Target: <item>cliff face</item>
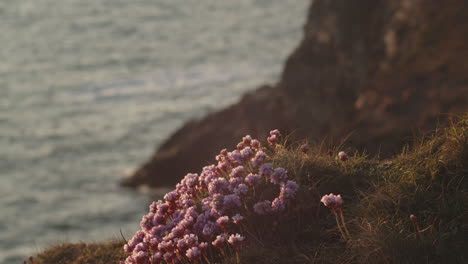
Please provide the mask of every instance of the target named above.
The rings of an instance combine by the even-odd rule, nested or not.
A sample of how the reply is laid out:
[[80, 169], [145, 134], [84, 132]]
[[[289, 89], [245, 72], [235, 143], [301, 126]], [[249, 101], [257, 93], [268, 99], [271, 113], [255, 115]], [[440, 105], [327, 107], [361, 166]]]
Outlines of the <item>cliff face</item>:
[[213, 160], [217, 150], [227, 147], [232, 147], [242, 135], [248, 134], [261, 139], [270, 129], [277, 128], [285, 132], [293, 132], [294, 137], [302, 138], [338, 140], [349, 134], [349, 143], [359, 149], [365, 149], [369, 152], [390, 155], [400, 149], [413, 134], [419, 130], [433, 129], [439, 123], [444, 122], [447, 113], [462, 113], [468, 106], [468, 23], [468, 7], [463, 0], [398, 0], [394, 1], [374, 0], [349, 1], [344, 0], [314, 0], [309, 12], [302, 42], [287, 61], [280, 81], [275, 86], [265, 86], [243, 97], [240, 102], [201, 120], [189, 122], [171, 136], [150, 159], [129, 178], [122, 183], [131, 186], [146, 184], [153, 186], [175, 183], [188, 172], [198, 172], [202, 166]]

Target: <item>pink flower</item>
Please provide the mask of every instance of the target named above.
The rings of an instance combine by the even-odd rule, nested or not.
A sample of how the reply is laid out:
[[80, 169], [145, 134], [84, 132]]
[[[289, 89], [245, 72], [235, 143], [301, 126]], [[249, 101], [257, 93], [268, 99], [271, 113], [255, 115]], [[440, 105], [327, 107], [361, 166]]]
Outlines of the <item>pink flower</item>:
[[226, 191], [227, 191], [229, 184], [224, 178], [217, 178], [215, 179], [209, 183], [208, 187], [208, 191], [212, 194], [219, 193], [223, 193]]
[[242, 177], [238, 177], [240, 178], [230, 178], [229, 182], [230, 186], [229, 190], [233, 190], [238, 187], [238, 185], [242, 183], [244, 181]]
[[258, 167], [262, 165], [266, 159], [267, 155], [262, 151], [258, 151], [253, 159], [251, 160], [254, 167]]
[[171, 230], [171, 233], [176, 237], [180, 237], [184, 235], [185, 229], [183, 227], [177, 226]]
[[164, 196], [164, 198], [165, 200], [170, 203], [174, 203], [179, 197], [180, 195], [177, 191], [173, 191], [168, 193]]
[[142, 251], [139, 252], [135, 254], [134, 253], [135, 259], [137, 264], [149, 264], [149, 260], [148, 255], [146, 252]]
[[132, 264], [136, 263], [136, 260], [132, 257], [134, 256], [128, 256], [125, 261], [124, 263], [127, 264]]
[[325, 206], [330, 208], [333, 209], [341, 208], [343, 205], [343, 198], [342, 200], [341, 195], [335, 195], [332, 193], [328, 194], [330, 195], [324, 195], [321, 200], [321, 201]]
[[232, 246], [236, 248], [241, 246], [242, 243], [245, 238], [239, 234], [233, 234], [229, 237], [228, 242], [228, 243], [232, 245]]
[[288, 180], [281, 188], [280, 197], [288, 198], [292, 198], [295, 196], [298, 186], [298, 185], [296, 182]]
[[167, 213], [168, 209], [169, 211], [169, 205], [166, 203], [161, 203], [157, 205], [158, 214], [159, 213], [163, 214]]
[[245, 218], [239, 214], [237, 214], [232, 217], [233, 221], [235, 224], [238, 224]]
[[279, 212], [284, 210], [285, 208], [284, 200], [283, 200], [279, 198], [275, 198], [273, 202], [272, 203], [271, 208], [273, 212]]
[[272, 145], [273, 145], [277, 144], [279, 140], [277, 136], [275, 135], [273, 135], [269, 137], [268, 136], [267, 141]]
[[152, 256], [151, 263], [158, 263], [160, 262], [162, 258], [162, 254], [159, 252], [156, 253]]
[[217, 228], [216, 224], [213, 222], [207, 222], [203, 228], [202, 232], [203, 234], [203, 235], [211, 237], [216, 230]]
[[254, 154], [254, 153], [251, 149], [250, 147], [247, 147], [241, 150], [241, 152], [242, 160], [245, 161], [250, 159]]
[[223, 228], [227, 227], [227, 226], [229, 223], [229, 217], [227, 216], [223, 216], [219, 218], [218, 218], [216, 222], [219, 226]]
[[243, 137], [242, 143], [247, 146], [249, 146], [251, 144], [252, 140], [251, 136], [249, 135], [245, 135], [247, 136]]
[[155, 214], [152, 221], [153, 225], [156, 226], [160, 224], [162, 224], [166, 222], [166, 219], [163, 214], [162, 214], [158, 212], [158, 213]]
[[228, 155], [228, 153], [227, 149], [223, 149], [220, 151], [220, 155], [221, 155], [225, 157], [229, 156]]
[[179, 250], [183, 250], [188, 246], [185, 240], [183, 239], [179, 239], [177, 242], [177, 247]]
[[239, 196], [235, 194], [232, 194], [224, 196], [224, 206], [225, 210], [228, 210], [233, 208], [240, 207], [241, 206], [241, 202]]
[[270, 163], [266, 163], [264, 164], [260, 167], [259, 172], [260, 175], [264, 175], [268, 177], [272, 175], [274, 171], [273, 168], [272, 164]]
[[209, 244], [205, 242], [201, 242], [198, 247], [200, 247], [198, 248], [202, 251], [202, 255], [204, 251], [205, 253], [206, 251], [207, 250], [209, 245], [207, 245]]
[[219, 162], [216, 168], [221, 171], [225, 171], [224, 172], [228, 170], [230, 166], [228, 162], [222, 161], [224, 162]]
[[198, 243], [198, 236], [194, 234], [188, 234], [190, 235], [185, 235], [184, 238], [185, 242], [190, 246], [194, 245]]
[[238, 195], [238, 196], [247, 194], [248, 192], [248, 186], [242, 183], [243, 184], [240, 184], [233, 190], [234, 194]]
[[266, 200], [262, 202], [257, 202], [254, 206], [253, 208], [255, 213], [256, 213], [259, 215], [263, 215], [268, 214], [270, 213], [272, 209], [271, 206], [271, 202], [268, 200]]
[[188, 249], [186, 253], [186, 256], [191, 260], [197, 260], [201, 258], [201, 250], [197, 247], [193, 247], [189, 249]]
[[151, 213], [147, 214], [149, 215], [144, 215], [141, 220], [140, 225], [142, 229], [142, 230], [146, 231], [150, 230], [153, 226], [152, 224], [152, 220], [153, 214]]
[[270, 137], [267, 138], [267, 141], [272, 145], [274, 145], [278, 143], [279, 139], [281, 136], [280, 132], [276, 129], [271, 131], [270, 132]]
[[170, 252], [166, 252], [165, 254], [164, 252], [163, 258], [166, 262], [171, 263], [174, 258], [174, 254]]
[[144, 236], [145, 238], [145, 233], [142, 231], [137, 231], [133, 237], [128, 243], [129, 246], [133, 248], [138, 244], [143, 241]]
[[287, 175], [287, 171], [283, 168], [276, 168], [272, 174], [271, 173], [270, 180], [271, 182], [278, 185], [283, 183], [287, 180], [288, 176]]
[[338, 154], [339, 159], [342, 161], [346, 161], [348, 160], [348, 156], [344, 151], [340, 151]]
[[252, 148], [258, 150], [260, 147], [260, 142], [258, 140], [254, 139], [253, 141], [252, 139], [251, 146]]
[[223, 248], [227, 240], [227, 235], [225, 234], [220, 234], [222, 235], [218, 235], [214, 241], [213, 240], [212, 245], [218, 248]]
[[171, 240], [167, 241], [162, 241], [162, 242], [158, 244], [158, 249], [161, 251], [170, 251], [172, 250], [174, 245], [173, 246], [173, 241]]
[[133, 250], [130, 248], [128, 244], [125, 244], [124, 247], [124, 251], [128, 253], [132, 253]]
[[270, 132], [270, 136], [274, 136], [281, 137], [281, 134], [278, 129], [276, 129], [271, 131]]
[[214, 194], [212, 197], [210, 204], [209, 204], [212, 209], [220, 212], [223, 210], [224, 206], [224, 196], [220, 194]]
[[198, 174], [188, 173], [185, 177], [181, 182], [181, 183], [189, 188], [194, 188], [198, 181]]
[[253, 186], [254, 185], [255, 185], [260, 181], [261, 177], [259, 175], [250, 173], [250, 174], [246, 176], [245, 181], [247, 183]]
[[236, 147], [238, 151], [239, 150], [242, 150], [245, 146], [243, 142], [239, 142], [241, 143], [238, 143]]
[[231, 171], [230, 176], [232, 178], [237, 178], [241, 177], [245, 175], [245, 170], [243, 166], [238, 166], [236, 167]]
[[243, 163], [244, 161], [241, 152], [239, 150], [235, 150], [233, 151], [228, 153], [228, 157], [230, 162], [232, 166], [236, 166]]
[[159, 204], [162, 204], [162, 201], [159, 200], [158, 202], [153, 202], [149, 207], [149, 211], [152, 213], [156, 213]]

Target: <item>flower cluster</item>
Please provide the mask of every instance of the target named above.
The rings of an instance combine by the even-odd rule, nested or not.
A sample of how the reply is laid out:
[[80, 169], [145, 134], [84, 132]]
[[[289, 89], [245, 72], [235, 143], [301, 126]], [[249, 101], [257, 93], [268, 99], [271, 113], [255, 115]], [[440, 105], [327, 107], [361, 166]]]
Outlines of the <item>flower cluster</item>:
[[341, 208], [343, 205], [343, 200], [341, 197], [341, 195], [335, 195], [332, 193], [328, 194], [330, 195], [324, 195], [321, 200], [321, 201], [325, 206], [330, 208], [333, 209]]
[[[168, 193], [164, 196], [164, 201], [153, 202], [149, 208], [149, 213], [143, 217], [140, 223], [141, 229], [125, 244], [124, 249], [129, 255], [123, 264], [143, 264], [196, 262], [207, 258], [209, 250], [211, 256], [218, 254], [224, 254], [226, 248], [230, 247], [237, 252], [244, 245], [245, 237], [241, 231], [240, 225], [246, 222], [251, 209], [257, 214], [264, 215], [283, 211], [290, 200], [295, 196], [298, 186], [294, 181], [288, 180], [288, 175], [286, 170], [282, 168], [274, 168], [272, 164], [267, 162], [267, 148], [262, 148], [259, 141], [247, 136], [237, 145], [237, 149], [229, 152], [225, 148], [216, 156], [217, 164], [210, 165], [203, 168], [200, 174], [187, 174], [176, 186], [175, 190]], [[260, 199], [255, 194], [255, 190], [266, 184], [279, 187], [279, 195], [272, 201]], [[277, 144], [280, 133], [276, 130], [272, 130], [268, 141], [273, 145]]]
[[335, 215], [337, 226], [344, 240], [345, 239], [346, 240], [351, 238], [350, 234], [347, 228], [343, 212], [343, 206], [344, 202], [341, 196], [342, 195], [335, 195], [332, 193], [328, 194], [330, 195], [324, 195], [321, 200], [321, 201], [326, 207], [330, 208], [332, 213]]
[[280, 132], [276, 129], [277, 130], [270, 131], [270, 137], [267, 138], [267, 140], [270, 144], [274, 145], [278, 143], [279, 139], [281, 136]]

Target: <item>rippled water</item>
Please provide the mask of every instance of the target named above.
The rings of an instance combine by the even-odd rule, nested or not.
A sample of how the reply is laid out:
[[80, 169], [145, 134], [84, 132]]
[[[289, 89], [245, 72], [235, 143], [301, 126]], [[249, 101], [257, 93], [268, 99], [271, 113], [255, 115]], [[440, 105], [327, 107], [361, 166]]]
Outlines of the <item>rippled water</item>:
[[284, 60], [298, 43], [309, 0], [183, 0], [5, 0], [0, 3], [0, 264], [19, 263], [23, 257], [37, 253], [52, 244], [67, 241], [97, 241], [120, 236], [120, 230], [129, 237], [137, 229], [140, 218], [146, 212], [149, 199], [143, 195], [119, 187], [118, 182], [123, 171], [136, 166], [148, 158], [158, 144], [186, 120], [199, 117], [236, 101], [241, 94], [265, 82], [271, 82], [277, 78]]

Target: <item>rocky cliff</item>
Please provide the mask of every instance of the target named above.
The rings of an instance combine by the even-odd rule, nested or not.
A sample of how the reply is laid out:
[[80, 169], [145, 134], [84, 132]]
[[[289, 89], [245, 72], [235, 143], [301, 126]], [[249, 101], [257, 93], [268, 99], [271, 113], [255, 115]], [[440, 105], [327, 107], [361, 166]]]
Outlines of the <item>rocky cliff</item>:
[[213, 160], [217, 150], [234, 145], [241, 136], [248, 134], [260, 138], [273, 128], [277, 128], [298, 138], [306, 137], [316, 140], [336, 141], [349, 134], [349, 144], [358, 149], [387, 156], [399, 150], [417, 131], [433, 128], [447, 119], [447, 114], [462, 113], [468, 105], [468, 7], [464, 0], [397, 0], [393, 1], [375, 0], [350, 1], [346, 0], [314, 0], [309, 10], [302, 41], [286, 62], [280, 81], [276, 85], [262, 87], [244, 96], [241, 101], [219, 112], [213, 113], [203, 119], [189, 122], [173, 134], [146, 163], [131, 176], [123, 181], [124, 185], [133, 186], [144, 184], [152, 186], [174, 184], [187, 172], [198, 172], [202, 166]]

